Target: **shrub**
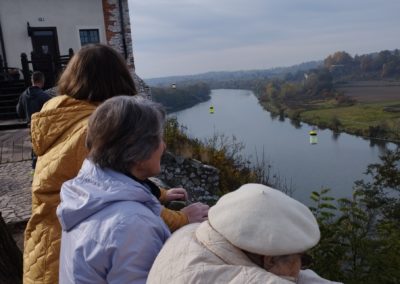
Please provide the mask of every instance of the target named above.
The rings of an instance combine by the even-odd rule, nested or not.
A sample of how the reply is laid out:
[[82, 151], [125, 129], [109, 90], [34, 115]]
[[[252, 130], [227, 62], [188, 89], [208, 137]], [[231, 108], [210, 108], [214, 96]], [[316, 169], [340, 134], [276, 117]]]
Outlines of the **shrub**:
[[223, 134], [216, 133], [210, 138], [200, 141], [187, 136], [185, 127], [180, 126], [175, 117], [167, 120], [164, 138], [169, 150], [176, 154], [184, 156], [187, 158], [193, 158], [213, 166], [220, 170], [220, 193], [223, 194], [234, 190], [246, 183], [260, 183], [273, 186], [287, 193], [291, 193], [291, 186], [287, 184], [285, 180], [281, 179], [279, 175], [272, 175], [271, 170], [271, 166], [264, 157], [264, 154], [260, 159], [256, 154], [256, 164], [252, 165], [248, 158], [242, 155], [242, 151], [244, 147], [243, 143], [239, 142], [234, 136], [228, 137]]
[[399, 283], [400, 275], [398, 268], [400, 264], [400, 218], [400, 203], [398, 194], [400, 190], [400, 150], [393, 152], [387, 152], [381, 159], [381, 164], [373, 164], [369, 166], [367, 172], [372, 178], [372, 182], [356, 181], [351, 199], [345, 198], [336, 200], [328, 195], [330, 189], [324, 189], [319, 192], [313, 192], [311, 197], [315, 205], [310, 208], [315, 215], [319, 224], [321, 232], [321, 241], [311, 252], [315, 260], [313, 267], [318, 273], [327, 278], [341, 281], [345, 283], [364, 283], [368, 284], [377, 283]]

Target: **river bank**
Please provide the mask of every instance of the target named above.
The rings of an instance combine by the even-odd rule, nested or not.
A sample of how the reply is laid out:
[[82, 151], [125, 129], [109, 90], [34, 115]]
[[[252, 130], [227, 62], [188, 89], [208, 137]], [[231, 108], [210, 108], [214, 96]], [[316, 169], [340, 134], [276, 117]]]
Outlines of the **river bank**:
[[274, 115], [287, 117], [297, 123], [304, 122], [318, 127], [322, 129], [329, 129], [336, 133], [346, 133], [370, 139], [375, 139], [400, 144], [400, 100], [386, 101], [385, 100], [370, 102], [356, 102], [351, 105], [342, 106], [338, 105], [332, 100], [322, 100], [313, 102], [305, 108], [291, 108], [286, 105], [278, 105], [269, 101], [259, 99], [261, 106]]
[[[391, 143], [380, 144], [345, 133], [339, 134], [327, 129], [318, 131], [318, 144], [312, 146], [309, 141], [309, 132], [313, 126], [302, 122], [294, 123], [288, 119], [281, 119], [262, 108], [257, 98], [252, 91], [235, 89], [214, 89], [211, 93], [211, 100], [196, 105], [189, 109], [177, 112], [169, 115], [176, 117], [179, 123], [184, 126], [189, 136], [203, 141], [218, 134], [224, 134], [226, 138], [234, 136], [237, 142], [242, 142], [244, 146], [242, 155], [249, 158], [250, 162], [256, 166], [264, 157], [267, 164], [271, 165], [271, 179], [279, 178], [294, 188], [293, 197], [306, 204], [310, 204], [310, 195], [312, 191], [317, 191], [322, 188], [331, 188], [333, 196], [338, 198], [351, 196], [354, 181], [365, 178], [364, 173], [368, 165], [379, 161], [379, 157], [388, 149], [396, 149], [395, 145]], [[216, 111], [210, 115], [209, 108], [211, 104]]]

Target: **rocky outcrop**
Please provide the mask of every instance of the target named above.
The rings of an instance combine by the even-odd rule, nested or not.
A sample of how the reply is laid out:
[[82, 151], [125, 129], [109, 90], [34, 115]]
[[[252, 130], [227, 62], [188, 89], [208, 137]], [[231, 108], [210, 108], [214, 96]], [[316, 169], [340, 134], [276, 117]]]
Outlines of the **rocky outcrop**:
[[150, 87], [145, 83], [143, 79], [142, 79], [134, 72], [130, 75], [132, 75], [137, 91], [138, 95], [139, 95], [148, 99], [152, 99], [152, 96]]
[[199, 161], [192, 159], [187, 159], [180, 156], [176, 156], [169, 152], [166, 152], [163, 157], [161, 165], [162, 167], [162, 173], [157, 177], [160, 179], [170, 187], [183, 187], [188, 191], [190, 202], [201, 201], [209, 204], [213, 204], [218, 200], [219, 182], [219, 171], [217, 168], [203, 164]]

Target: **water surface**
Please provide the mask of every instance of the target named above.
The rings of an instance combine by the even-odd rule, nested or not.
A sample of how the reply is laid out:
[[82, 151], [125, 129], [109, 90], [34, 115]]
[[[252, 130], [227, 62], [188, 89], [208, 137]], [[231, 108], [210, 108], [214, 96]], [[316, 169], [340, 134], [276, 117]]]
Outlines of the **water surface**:
[[[223, 133], [228, 136], [234, 135], [237, 139], [245, 144], [244, 154], [254, 161], [256, 155], [260, 157], [263, 152], [266, 158], [272, 165], [273, 171], [291, 184], [294, 190], [293, 197], [308, 204], [311, 191], [318, 190], [322, 187], [328, 187], [332, 189], [331, 195], [337, 197], [350, 197], [354, 181], [366, 177], [363, 173], [368, 165], [379, 161], [379, 157], [383, 152], [385, 148], [394, 149], [396, 144], [390, 143], [382, 146], [374, 145], [368, 140], [344, 133], [336, 134], [329, 130], [318, 130], [318, 144], [310, 145], [308, 133], [313, 127], [304, 123], [296, 125], [288, 119], [280, 120], [271, 116], [269, 112], [263, 109], [255, 96], [251, 91], [243, 90], [229, 90], [219, 89], [212, 91], [210, 100], [188, 109], [171, 114], [177, 117], [178, 122], [188, 128], [187, 132], [190, 136], [202, 139], [210, 137], [217, 133]], [[209, 113], [209, 106], [214, 106], [214, 114]]]

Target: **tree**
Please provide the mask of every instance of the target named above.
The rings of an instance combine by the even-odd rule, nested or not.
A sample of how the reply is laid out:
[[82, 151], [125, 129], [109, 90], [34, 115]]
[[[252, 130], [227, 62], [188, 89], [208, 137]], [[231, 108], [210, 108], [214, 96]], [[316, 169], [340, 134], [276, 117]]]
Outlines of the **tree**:
[[400, 149], [389, 151], [382, 156], [380, 163], [369, 165], [366, 174], [371, 175], [372, 182], [356, 181], [351, 199], [346, 198], [338, 199], [336, 205], [334, 198], [328, 196], [329, 189], [324, 189], [319, 192], [313, 192], [311, 197], [315, 204], [311, 209], [318, 220], [321, 232], [321, 241], [311, 252], [316, 261], [312, 268], [325, 277], [352, 284], [361, 283], [367, 284], [380, 283], [399, 283], [400, 275], [400, 253], [400, 203], [399, 199], [400, 187]]
[[324, 66], [327, 68], [331, 68], [333, 64], [334, 65], [340, 65], [349, 66], [353, 64], [353, 58], [347, 52], [343, 51], [337, 51], [339, 52], [335, 52], [333, 55], [329, 55], [324, 61]]
[[368, 166], [366, 173], [372, 176], [374, 183], [374, 185], [379, 186], [385, 188], [391, 188], [399, 192], [400, 192], [400, 149], [393, 151], [387, 151], [384, 155], [380, 156], [381, 163], [375, 163]]
[[360, 67], [363, 72], [368, 72], [373, 71], [373, 60], [371, 56], [369, 55], [362, 55], [360, 61]]

